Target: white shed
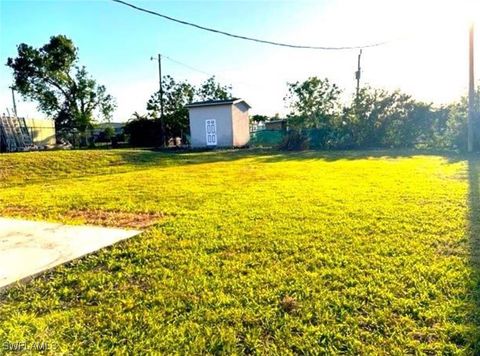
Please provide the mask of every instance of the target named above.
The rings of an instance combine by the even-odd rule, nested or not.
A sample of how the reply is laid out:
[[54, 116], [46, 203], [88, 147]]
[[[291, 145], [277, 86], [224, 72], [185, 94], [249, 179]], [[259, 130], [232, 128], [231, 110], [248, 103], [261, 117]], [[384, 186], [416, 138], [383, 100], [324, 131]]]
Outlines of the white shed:
[[248, 110], [251, 108], [243, 99], [234, 99], [227, 100], [213, 100], [194, 103], [187, 105], [189, 112], [190, 134], [190, 143], [192, 148], [237, 147], [241, 147], [247, 145], [250, 139]]

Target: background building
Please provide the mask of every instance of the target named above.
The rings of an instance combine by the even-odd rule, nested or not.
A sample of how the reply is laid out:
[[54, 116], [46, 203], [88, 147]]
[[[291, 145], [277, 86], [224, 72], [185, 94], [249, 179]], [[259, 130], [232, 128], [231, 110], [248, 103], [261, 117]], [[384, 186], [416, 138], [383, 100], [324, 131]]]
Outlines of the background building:
[[50, 145], [56, 145], [55, 125], [54, 120], [48, 119], [42, 119], [26, 118], [25, 122], [34, 144], [35, 145], [40, 147]]

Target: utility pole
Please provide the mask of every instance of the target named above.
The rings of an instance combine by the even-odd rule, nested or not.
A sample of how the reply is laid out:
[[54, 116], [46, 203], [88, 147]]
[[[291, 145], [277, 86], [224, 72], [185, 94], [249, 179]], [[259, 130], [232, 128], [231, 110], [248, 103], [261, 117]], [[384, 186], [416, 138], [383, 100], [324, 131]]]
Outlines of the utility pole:
[[163, 122], [163, 113], [164, 115], [163, 108], [163, 92], [162, 79], [161, 60], [161, 54], [158, 54], [158, 58], [159, 74], [159, 80], [160, 106], [162, 122]]
[[15, 117], [19, 116], [17, 114], [16, 99], [15, 101], [14, 87], [10, 87], [12, 92], [13, 109], [13, 110]]
[[163, 97], [163, 91], [162, 80], [161, 59], [161, 54], [158, 54], [159, 81], [159, 85], [160, 105], [160, 116], [163, 140], [163, 145], [165, 148], [166, 144], [166, 138], [165, 125], [164, 118]]
[[475, 100], [474, 75], [474, 25], [472, 21], [469, 32], [469, 84], [468, 107], [468, 129], [467, 146], [468, 152], [473, 152], [474, 148], [474, 140], [475, 136], [474, 132]]
[[362, 51], [361, 48], [358, 57], [358, 68], [355, 74], [356, 76], [357, 83], [356, 90], [356, 95], [358, 98], [360, 87], [361, 69], [361, 59]]
[[[159, 89], [160, 109], [160, 120], [162, 132], [162, 137], [163, 135], [162, 142], [163, 146], [166, 146], [166, 139], [165, 128], [164, 115], [163, 94], [162, 78], [161, 59], [161, 54], [158, 54], [158, 62], [159, 82]], [[154, 60], [154, 56], [149, 59]]]

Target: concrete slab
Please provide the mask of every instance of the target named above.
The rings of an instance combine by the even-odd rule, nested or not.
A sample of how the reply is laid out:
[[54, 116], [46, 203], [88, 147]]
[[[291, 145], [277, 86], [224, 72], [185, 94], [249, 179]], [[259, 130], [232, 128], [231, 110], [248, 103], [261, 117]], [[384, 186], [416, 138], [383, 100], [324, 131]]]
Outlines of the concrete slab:
[[0, 289], [12, 283], [37, 274], [64, 263], [136, 235], [142, 232], [137, 230], [128, 230], [90, 226], [71, 226], [55, 223], [50, 223], [4, 218], [0, 218]]

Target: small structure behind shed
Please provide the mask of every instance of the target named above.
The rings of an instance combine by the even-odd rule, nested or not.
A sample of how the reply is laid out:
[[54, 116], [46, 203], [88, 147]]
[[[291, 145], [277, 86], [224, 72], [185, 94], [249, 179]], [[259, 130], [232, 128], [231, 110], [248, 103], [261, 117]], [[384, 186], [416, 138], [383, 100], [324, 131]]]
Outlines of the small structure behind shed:
[[27, 151], [36, 148], [33, 143], [32, 138], [29, 132], [24, 118], [2, 114], [0, 117], [0, 152], [4, 152]]
[[34, 144], [39, 147], [52, 146], [56, 144], [56, 136], [55, 123], [53, 119], [31, 118], [26, 118], [25, 122]]
[[287, 120], [285, 119], [278, 119], [276, 120], [266, 121], [265, 124], [265, 130], [278, 131], [286, 131], [287, 129]]
[[47, 119], [36, 119], [2, 115], [0, 118], [0, 152], [28, 151], [33, 150], [42, 149], [56, 144], [56, 139], [55, 124], [53, 120]]
[[190, 134], [190, 144], [192, 148], [238, 147], [242, 147], [247, 145], [250, 139], [248, 110], [251, 108], [244, 100], [235, 98], [227, 100], [213, 100], [193, 103], [186, 106], [189, 110]]

